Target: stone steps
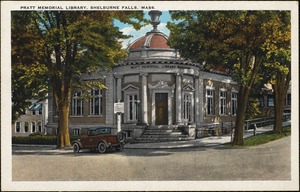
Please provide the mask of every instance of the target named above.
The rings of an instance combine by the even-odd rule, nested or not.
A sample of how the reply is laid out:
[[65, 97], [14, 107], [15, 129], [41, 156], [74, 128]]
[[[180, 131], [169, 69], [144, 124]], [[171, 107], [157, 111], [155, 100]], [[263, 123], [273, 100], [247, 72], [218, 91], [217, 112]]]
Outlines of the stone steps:
[[177, 130], [144, 130], [146, 131], [142, 134], [147, 135], [181, 135], [182, 133], [181, 131]]
[[181, 131], [176, 129], [176, 128], [169, 126], [150, 126], [152, 127], [148, 127], [140, 137], [135, 139], [132, 143], [146, 143], [163, 142], [180, 141], [184, 141], [189, 140], [189, 138], [187, 134], [185, 134]]
[[187, 137], [182, 137], [172, 138], [168, 138], [164, 137], [166, 138], [138, 138], [130, 143], [150, 143], [165, 142], [169, 142], [182, 141], [186, 141], [190, 139]]

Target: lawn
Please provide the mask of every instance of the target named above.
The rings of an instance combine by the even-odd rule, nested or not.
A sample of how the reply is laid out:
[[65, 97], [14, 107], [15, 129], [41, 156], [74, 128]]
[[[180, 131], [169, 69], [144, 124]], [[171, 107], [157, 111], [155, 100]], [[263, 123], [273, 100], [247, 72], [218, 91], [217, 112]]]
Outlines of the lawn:
[[[286, 127], [283, 129], [283, 133], [280, 134], [271, 132], [265, 132], [267, 133], [257, 135], [247, 138], [244, 139], [244, 145], [237, 147], [246, 147], [259, 145], [282, 138], [283, 137], [291, 135], [291, 127], [289, 126], [290, 127]], [[227, 143], [224, 145], [229, 146], [233, 146], [231, 143]], [[235, 146], [237, 145], [233, 145]]]

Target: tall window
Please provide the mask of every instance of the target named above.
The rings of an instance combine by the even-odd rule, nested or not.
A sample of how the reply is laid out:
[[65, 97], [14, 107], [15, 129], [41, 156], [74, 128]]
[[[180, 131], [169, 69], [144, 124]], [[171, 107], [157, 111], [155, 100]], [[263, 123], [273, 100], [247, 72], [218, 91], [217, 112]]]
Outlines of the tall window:
[[184, 94], [183, 101], [183, 119], [189, 121], [191, 120], [191, 107], [192, 103], [191, 103], [192, 101], [191, 94]]
[[38, 131], [41, 132], [42, 132], [42, 122], [39, 121], [37, 124], [38, 126]]
[[268, 95], [268, 107], [273, 107], [274, 105], [274, 99], [273, 95]]
[[29, 130], [29, 124], [30, 123], [26, 122], [24, 124], [24, 130], [26, 134]]
[[72, 104], [71, 109], [72, 107], [71, 115], [75, 116], [79, 116], [83, 115], [83, 107], [82, 92], [80, 91], [75, 91], [72, 96]]
[[219, 97], [220, 101], [220, 115], [226, 115], [226, 102], [227, 92], [225, 90], [221, 90], [220, 93], [220, 99]]
[[129, 120], [132, 121], [136, 121], [138, 117], [138, 102], [137, 95], [135, 94], [133, 95], [128, 95], [128, 103], [129, 107], [128, 105], [129, 113]]
[[91, 89], [90, 107], [90, 115], [101, 115], [102, 113], [102, 109], [103, 111], [102, 106], [103, 108], [102, 103], [102, 91], [98, 88], [94, 88], [96, 89]]
[[237, 93], [236, 92], [232, 92], [231, 95], [231, 113], [232, 115], [236, 115], [237, 105]]
[[41, 103], [41, 107], [39, 109], [39, 115], [42, 115], [42, 107], [43, 105]]
[[21, 122], [16, 122], [15, 127], [16, 129], [16, 133], [19, 133], [21, 130]]
[[36, 122], [31, 122], [31, 131], [32, 133], [36, 132]]
[[210, 89], [209, 89], [207, 90], [206, 91], [206, 114], [209, 115], [214, 115], [214, 90]]

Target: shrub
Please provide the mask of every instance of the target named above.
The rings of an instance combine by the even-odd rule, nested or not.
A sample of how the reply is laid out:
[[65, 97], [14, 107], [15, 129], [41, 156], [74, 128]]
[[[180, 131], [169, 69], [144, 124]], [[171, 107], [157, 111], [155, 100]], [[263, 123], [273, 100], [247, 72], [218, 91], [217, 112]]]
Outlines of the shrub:
[[15, 144], [32, 144], [49, 145], [56, 145], [57, 143], [57, 137], [55, 136], [44, 136], [34, 135], [36, 136], [20, 137], [12, 137], [12, 143]]
[[[56, 145], [57, 143], [57, 136], [52, 136], [30, 135], [32, 136], [24, 137], [12, 137], [12, 144], [30, 144], [47, 145]], [[79, 138], [79, 136], [70, 136], [70, 140], [71, 142]]]

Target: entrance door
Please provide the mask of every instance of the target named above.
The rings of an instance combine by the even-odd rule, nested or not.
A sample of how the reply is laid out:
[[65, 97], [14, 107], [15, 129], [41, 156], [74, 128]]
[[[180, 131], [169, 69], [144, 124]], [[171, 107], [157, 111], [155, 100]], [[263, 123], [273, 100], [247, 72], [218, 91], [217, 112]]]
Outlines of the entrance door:
[[155, 112], [156, 120], [155, 124], [158, 125], [168, 125], [168, 93], [156, 93], [155, 96]]

